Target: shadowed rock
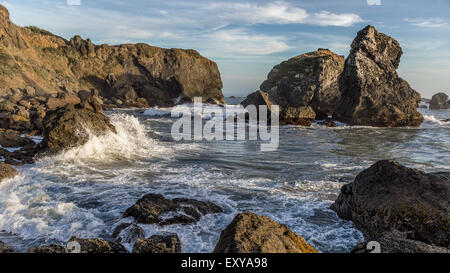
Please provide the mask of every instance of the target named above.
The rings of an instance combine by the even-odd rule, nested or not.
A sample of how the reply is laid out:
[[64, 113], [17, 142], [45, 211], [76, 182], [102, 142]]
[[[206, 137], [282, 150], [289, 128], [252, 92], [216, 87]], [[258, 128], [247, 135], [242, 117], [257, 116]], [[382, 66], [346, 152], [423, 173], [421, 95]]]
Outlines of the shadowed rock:
[[408, 239], [416, 240], [448, 248], [450, 240], [449, 203], [450, 173], [428, 173], [405, 167], [396, 162], [389, 160], [384, 160], [376, 163], [359, 174], [352, 183], [342, 187], [341, 193], [336, 201], [330, 208], [337, 212], [340, 218], [353, 221], [357, 228], [361, 230], [368, 239], [377, 239], [385, 233], [397, 230], [408, 234]]
[[399, 43], [394, 39], [377, 31], [373, 26], [368, 26], [359, 32], [352, 44], [350, 53], [345, 63], [345, 67], [341, 77], [340, 83], [342, 94], [340, 103], [333, 115], [335, 119], [353, 125], [363, 125], [383, 127], [419, 126], [424, 120], [422, 115], [417, 111], [421, 98], [420, 94], [411, 88], [409, 84], [398, 76], [396, 70], [400, 63], [400, 59], [403, 53]]
[[292, 231], [290, 228], [275, 221], [268, 217], [255, 214], [250, 212], [246, 212], [237, 215], [233, 220], [221, 234], [213, 253], [317, 253], [317, 251], [300, 236]]

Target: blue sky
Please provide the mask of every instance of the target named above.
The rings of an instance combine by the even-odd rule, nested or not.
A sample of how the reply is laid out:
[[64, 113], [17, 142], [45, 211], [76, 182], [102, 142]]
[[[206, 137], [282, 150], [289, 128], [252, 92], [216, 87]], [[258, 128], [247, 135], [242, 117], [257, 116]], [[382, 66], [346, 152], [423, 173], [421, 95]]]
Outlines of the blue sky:
[[290, 0], [277, 1], [225, 0], [217, 1], [195, 0], [55, 0], [9, 0], [0, 2], [9, 9], [13, 22], [21, 26], [36, 25], [68, 39], [78, 33], [84, 38], [90, 38], [95, 43], [113, 44], [143, 42], [156, 46], [171, 48], [194, 48], [203, 55], [217, 62], [222, 75], [225, 95], [245, 95], [256, 90], [274, 65], [294, 56], [321, 48], [328, 48], [342, 55], [348, 55], [351, 42], [358, 31], [370, 23], [379, 30], [397, 39], [405, 52], [399, 70], [400, 75], [425, 97], [443, 91], [450, 95], [450, 0]]

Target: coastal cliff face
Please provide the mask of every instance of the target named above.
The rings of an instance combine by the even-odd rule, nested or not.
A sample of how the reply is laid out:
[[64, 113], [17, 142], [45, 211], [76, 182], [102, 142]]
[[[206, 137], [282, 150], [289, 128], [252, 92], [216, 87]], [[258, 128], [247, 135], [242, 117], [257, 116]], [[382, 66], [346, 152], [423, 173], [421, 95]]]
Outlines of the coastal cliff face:
[[216, 63], [202, 56], [194, 50], [170, 49], [164, 49], [144, 44], [127, 44], [115, 46], [104, 45], [94, 45], [89, 39], [84, 40], [79, 36], [75, 36], [69, 41], [36, 27], [18, 27], [10, 21], [8, 10], [0, 5], [0, 96], [9, 95], [11, 89], [26, 90], [34, 96], [46, 96], [61, 93], [76, 93], [80, 90], [97, 90], [100, 96], [115, 101], [135, 103], [139, 98], [145, 99], [149, 105], [170, 106], [182, 102], [190, 101], [194, 96], [201, 96], [205, 102], [225, 103], [221, 90], [222, 82]]

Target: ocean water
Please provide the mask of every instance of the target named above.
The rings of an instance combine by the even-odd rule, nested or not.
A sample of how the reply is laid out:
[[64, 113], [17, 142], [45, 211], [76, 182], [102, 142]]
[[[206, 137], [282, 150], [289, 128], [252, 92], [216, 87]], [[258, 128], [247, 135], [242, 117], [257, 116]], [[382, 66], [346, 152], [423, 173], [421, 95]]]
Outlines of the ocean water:
[[[180, 236], [183, 252], [211, 252], [218, 240], [220, 233], [239, 212], [249, 211], [268, 216], [287, 225], [322, 252], [347, 252], [364, 238], [351, 222], [341, 220], [329, 207], [338, 196], [341, 186], [352, 181], [359, 172], [381, 159], [394, 159], [405, 165], [428, 171], [450, 171], [450, 122], [441, 121], [450, 118], [450, 111], [437, 111], [421, 110], [426, 120], [420, 128], [390, 128], [354, 127], [341, 124], [336, 128], [328, 128], [315, 124], [309, 128], [298, 126], [285, 126], [280, 128], [280, 145], [278, 150], [273, 152], [260, 152], [260, 141], [192, 141], [174, 142], [170, 136], [171, 126], [177, 120], [170, 117], [170, 109], [147, 109], [146, 111], [132, 110], [109, 111], [108, 113], [119, 134], [110, 134], [100, 137], [92, 137], [86, 145], [66, 151], [58, 155], [39, 159], [36, 164], [22, 166], [18, 177], [0, 184], [0, 240], [10, 244], [19, 250], [25, 251], [32, 246], [54, 243], [64, 244], [73, 236], [111, 240], [111, 233], [118, 224], [133, 220], [121, 218], [122, 213], [146, 193], [160, 193], [170, 198], [185, 197], [213, 201], [224, 208], [224, 213], [204, 216], [198, 223], [186, 226], [178, 225], [162, 227], [155, 225], [142, 225], [148, 236], [163, 231], [175, 232]], [[218, 117], [202, 115], [205, 120]]]

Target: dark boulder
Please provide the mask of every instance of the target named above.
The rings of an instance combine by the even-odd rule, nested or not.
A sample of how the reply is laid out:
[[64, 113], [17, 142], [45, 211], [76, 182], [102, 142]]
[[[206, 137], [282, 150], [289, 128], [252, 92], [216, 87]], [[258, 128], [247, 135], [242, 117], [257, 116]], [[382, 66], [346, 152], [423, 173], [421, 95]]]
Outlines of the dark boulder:
[[181, 244], [179, 239], [176, 234], [168, 234], [166, 235], [154, 235], [147, 239], [138, 239], [135, 243], [133, 247], [133, 253], [181, 253]]
[[43, 124], [44, 129], [43, 134], [44, 138], [39, 146], [42, 152], [56, 153], [65, 149], [85, 144], [89, 139], [90, 133], [98, 136], [103, 135], [109, 132], [116, 132], [115, 127], [110, 123], [109, 118], [100, 112], [96, 112], [86, 109], [77, 109], [72, 106], [67, 106], [53, 111], [49, 111], [46, 115]]
[[341, 219], [350, 220], [370, 239], [377, 239], [387, 232], [396, 231], [407, 233], [409, 239], [445, 247], [449, 246], [450, 238], [449, 205], [450, 173], [428, 173], [405, 167], [396, 162], [389, 160], [384, 160], [376, 163], [359, 174], [352, 183], [342, 187], [341, 192], [337, 200], [331, 207]]
[[258, 215], [250, 212], [246, 212], [237, 215], [233, 220], [221, 234], [213, 253], [317, 253], [313, 246], [307, 243], [304, 238], [294, 232], [288, 227], [275, 221], [268, 217]]
[[430, 102], [430, 106], [429, 109], [432, 110], [450, 109], [450, 101], [448, 96], [444, 93], [440, 93], [433, 95], [433, 96]]
[[421, 98], [420, 94], [411, 88], [407, 82], [399, 77], [396, 71], [400, 63], [400, 59], [403, 53], [399, 43], [394, 39], [377, 31], [373, 26], [368, 26], [359, 32], [352, 44], [350, 53], [345, 63], [345, 68], [340, 80], [342, 95], [340, 103], [333, 115], [335, 119], [353, 125], [361, 125], [383, 127], [419, 126], [424, 120], [423, 116], [417, 111]]
[[[157, 223], [161, 225], [182, 224], [190, 224], [199, 221], [202, 215], [223, 212], [222, 208], [209, 201], [200, 201], [192, 199], [180, 198], [170, 200], [159, 194], [147, 194], [139, 200], [132, 206], [125, 211], [123, 217], [134, 217], [138, 223], [151, 224]], [[166, 214], [171, 214], [170, 216], [166, 216]]]

